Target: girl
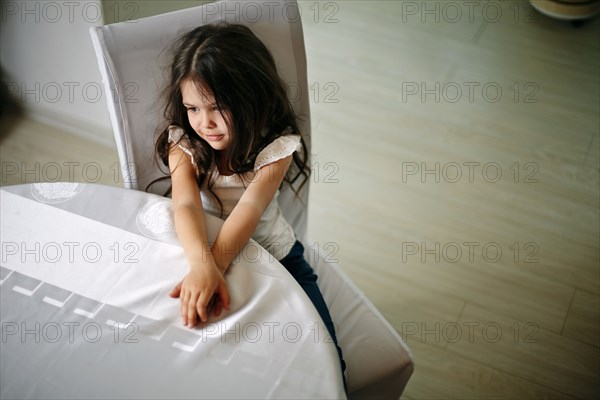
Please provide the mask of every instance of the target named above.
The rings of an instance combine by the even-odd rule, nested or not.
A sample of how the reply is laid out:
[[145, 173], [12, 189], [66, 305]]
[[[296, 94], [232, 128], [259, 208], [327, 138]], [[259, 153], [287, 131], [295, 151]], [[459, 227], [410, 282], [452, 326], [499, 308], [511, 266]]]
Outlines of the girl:
[[[165, 117], [169, 125], [160, 135], [156, 144], [157, 156], [169, 167], [172, 184], [171, 189], [176, 230], [185, 251], [190, 267], [189, 272], [173, 290], [171, 296], [180, 298], [180, 311], [183, 324], [192, 328], [199, 321], [206, 321], [211, 310], [216, 316], [229, 307], [230, 297], [224, 275], [236, 255], [252, 237], [280, 261], [305, 290], [321, 316], [337, 348], [343, 371], [345, 366], [328, 310], [316, 282], [317, 277], [304, 258], [302, 244], [296, 240], [293, 230], [283, 217], [277, 202], [278, 190], [283, 181], [291, 184], [300, 179], [303, 185], [311, 171], [307, 166], [307, 148], [297, 128], [296, 116], [288, 100], [284, 85], [277, 73], [273, 58], [262, 42], [245, 25], [223, 24], [200, 26], [181, 37], [176, 44], [166, 95]], [[226, 219], [212, 247], [208, 248], [204, 217], [204, 210]]]

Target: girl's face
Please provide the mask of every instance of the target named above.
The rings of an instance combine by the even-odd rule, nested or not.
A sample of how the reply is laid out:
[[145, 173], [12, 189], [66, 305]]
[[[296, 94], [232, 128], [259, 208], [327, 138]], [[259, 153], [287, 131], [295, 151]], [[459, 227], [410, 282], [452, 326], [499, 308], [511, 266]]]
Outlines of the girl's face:
[[184, 80], [181, 85], [182, 101], [186, 109], [189, 122], [194, 131], [215, 150], [222, 151], [231, 148], [232, 138], [224, 118], [219, 109], [217, 109], [214, 97], [210, 94], [203, 95], [199, 93], [195, 83], [189, 80]]

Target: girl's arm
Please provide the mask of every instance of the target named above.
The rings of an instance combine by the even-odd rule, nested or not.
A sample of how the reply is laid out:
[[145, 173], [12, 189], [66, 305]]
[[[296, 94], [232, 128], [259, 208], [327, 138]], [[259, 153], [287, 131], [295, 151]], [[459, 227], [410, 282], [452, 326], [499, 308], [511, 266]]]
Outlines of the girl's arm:
[[183, 324], [192, 327], [196, 324], [196, 317], [200, 316], [200, 320], [207, 320], [207, 306], [214, 294], [218, 293], [222, 304], [227, 310], [230, 300], [229, 293], [222, 272], [218, 269], [207, 242], [204, 213], [196, 178], [196, 172], [190, 160], [179, 147], [174, 145], [170, 148], [169, 160], [172, 182], [172, 196], [175, 225], [178, 237], [184, 248], [190, 268], [189, 272], [180, 284], [175, 287], [171, 293], [173, 297], [179, 296], [181, 300], [180, 310]]
[[276, 192], [280, 186], [292, 161], [292, 155], [266, 165], [258, 170], [255, 177], [248, 186], [238, 203], [223, 225], [212, 247], [212, 253], [215, 261], [221, 271], [225, 272], [237, 254], [248, 242], [254, 232], [263, 213], [272, 200]]

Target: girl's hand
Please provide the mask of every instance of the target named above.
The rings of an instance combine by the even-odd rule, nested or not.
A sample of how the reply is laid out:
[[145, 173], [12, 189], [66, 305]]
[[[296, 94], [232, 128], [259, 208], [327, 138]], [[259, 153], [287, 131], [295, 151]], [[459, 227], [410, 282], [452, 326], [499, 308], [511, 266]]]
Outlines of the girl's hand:
[[211, 300], [215, 302], [215, 315], [219, 315], [223, 307], [228, 310], [230, 302], [229, 292], [223, 275], [216, 267], [205, 264], [191, 269], [184, 279], [170, 293], [171, 297], [180, 297], [181, 301], [180, 309], [183, 325], [191, 327], [195, 326], [199, 315], [199, 321], [206, 321], [209, 313], [207, 309], [211, 302]]

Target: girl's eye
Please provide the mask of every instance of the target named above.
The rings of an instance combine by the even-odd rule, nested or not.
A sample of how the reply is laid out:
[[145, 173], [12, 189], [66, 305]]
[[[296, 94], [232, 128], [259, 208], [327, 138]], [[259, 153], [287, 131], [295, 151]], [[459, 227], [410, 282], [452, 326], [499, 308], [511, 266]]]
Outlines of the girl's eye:
[[[193, 107], [188, 107], [187, 106], [186, 111], [191, 112], [197, 112], [198, 110], [197, 108]], [[215, 106], [216, 107], [211, 107], [211, 112], [220, 112], [221, 110], [221, 109]]]

